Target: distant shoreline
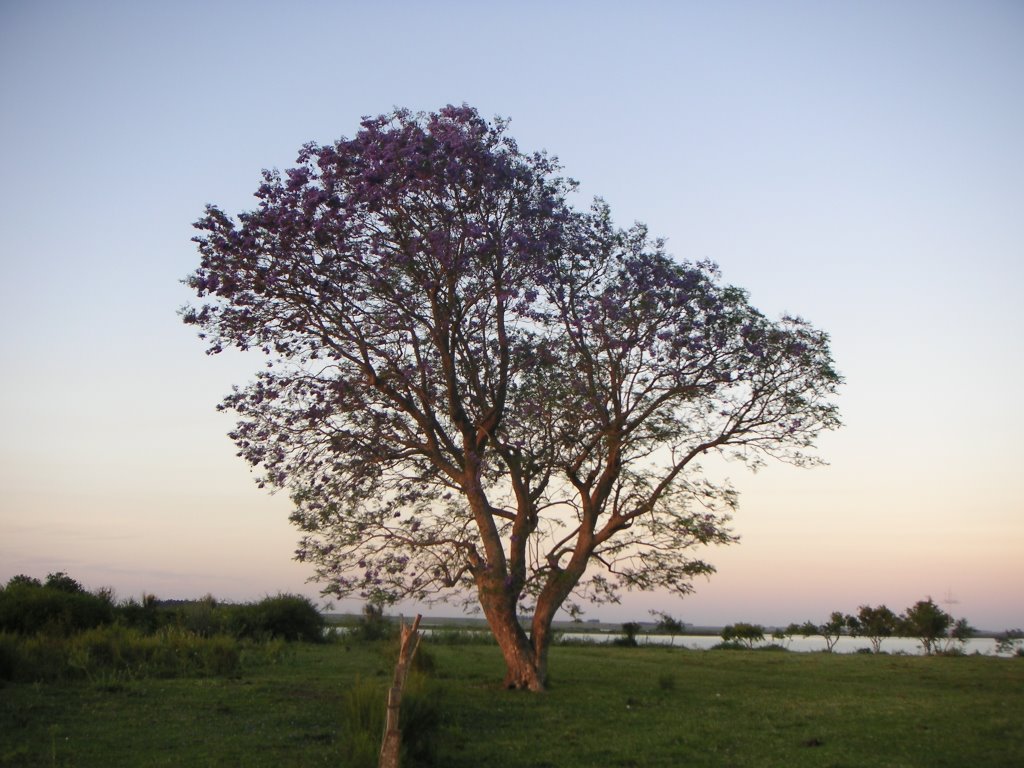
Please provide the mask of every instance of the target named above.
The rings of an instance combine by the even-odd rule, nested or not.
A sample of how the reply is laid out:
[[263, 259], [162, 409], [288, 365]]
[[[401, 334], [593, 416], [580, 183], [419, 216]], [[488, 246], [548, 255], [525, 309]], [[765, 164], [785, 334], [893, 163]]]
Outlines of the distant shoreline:
[[[576, 622], [570, 620], [556, 621], [552, 624], [554, 631], [601, 635], [620, 635], [622, 631], [622, 622], [608, 622], [593, 620]], [[481, 617], [424, 616], [420, 625], [426, 629], [460, 629], [470, 631], [488, 631], [487, 621]], [[685, 624], [674, 636], [720, 636], [724, 626], [706, 626]], [[328, 624], [343, 625], [354, 624], [361, 618], [361, 614], [349, 613], [324, 613]], [[641, 628], [640, 634], [669, 636], [674, 634], [658, 630], [654, 621], [637, 621]], [[994, 630], [976, 630], [971, 637], [978, 639], [994, 639], [1003, 632]], [[765, 640], [770, 641], [772, 632], [784, 630], [786, 625], [765, 625]], [[383, 618], [396, 623], [402, 621], [404, 615], [390, 615]], [[524, 628], [529, 628], [528, 617], [522, 617]]]

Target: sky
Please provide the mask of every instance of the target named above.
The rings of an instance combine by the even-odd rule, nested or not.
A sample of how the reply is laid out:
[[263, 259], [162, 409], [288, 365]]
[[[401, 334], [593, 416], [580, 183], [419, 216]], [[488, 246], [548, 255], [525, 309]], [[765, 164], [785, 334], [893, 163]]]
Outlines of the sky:
[[91, 588], [112, 586], [118, 595], [249, 600], [283, 591], [318, 596], [310, 568], [291, 559], [299, 533], [288, 524], [289, 500], [260, 491], [226, 435], [233, 422], [214, 408], [234, 384], [246, 384], [261, 361], [240, 353], [211, 357], [176, 313], [191, 297], [180, 281], [198, 265], [191, 227], [209, 201], [232, 213], [252, 209], [261, 168], [290, 168], [301, 145], [352, 136], [363, 115], [468, 103], [486, 116], [505, 116], [522, 149], [551, 151], [580, 185], [576, 206], [602, 195], [621, 226], [644, 220], [678, 258], [711, 260], [767, 314], [797, 313], [831, 334], [835, 363], [846, 379], [839, 401], [845, 427], [818, 441], [825, 468], [770, 465], [753, 476], [738, 464], [717, 468], [742, 494], [734, 525], [742, 543], [702, 553], [719, 571], [687, 598], [633, 593], [585, 615], [607, 621], [643, 619], [657, 609], [694, 624], [820, 622], [832, 611], [884, 603], [898, 612], [929, 595], [976, 626], [996, 630], [1024, 626], [1024, 384], [1024, 321], [1024, 5], [1015, 0], [807, 2], [346, 2], [91, 2], [0, 0], [0, 580], [64, 570]]

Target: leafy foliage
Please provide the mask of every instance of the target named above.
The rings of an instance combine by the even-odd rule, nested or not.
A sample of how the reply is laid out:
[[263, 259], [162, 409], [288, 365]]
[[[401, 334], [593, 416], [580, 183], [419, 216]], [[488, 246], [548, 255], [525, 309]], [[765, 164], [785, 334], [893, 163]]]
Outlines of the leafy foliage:
[[27, 634], [43, 633], [66, 636], [77, 632], [111, 623], [114, 618], [114, 611], [108, 600], [101, 596], [88, 593], [74, 580], [62, 573], [50, 575], [45, 584], [36, 579], [23, 576], [14, 576], [0, 593], [0, 631]]
[[115, 623], [143, 634], [153, 634], [167, 629], [179, 630], [206, 638], [225, 634], [239, 639], [320, 642], [323, 638], [325, 620], [314, 603], [304, 596], [287, 594], [266, 597], [256, 603], [236, 604], [217, 601], [212, 595], [193, 601], [159, 601], [154, 595], [145, 595], [140, 602], [132, 598], [116, 604], [110, 590], [102, 589], [90, 594], [79, 582], [61, 572], [49, 576], [45, 583], [27, 576], [15, 576], [0, 593], [0, 631], [29, 635], [71, 636], [86, 630]]
[[897, 633], [900, 627], [900, 618], [884, 605], [874, 607], [862, 605], [855, 616], [848, 617], [847, 622], [852, 634], [856, 636], [866, 637], [870, 640], [874, 653], [880, 653], [882, 640]]
[[747, 648], [751, 649], [758, 643], [763, 641], [765, 629], [762, 625], [741, 622], [734, 624], [728, 625], [724, 627], [721, 633], [724, 643], [728, 644], [732, 643], [741, 644]]
[[76, 580], [64, 572], [60, 571], [48, 575], [44, 586], [51, 589], [71, 594], [81, 594], [86, 593], [85, 588]]
[[1005, 630], [996, 637], [996, 653], [1001, 654], [1022, 656], [1022, 647], [1024, 647], [1024, 631], [1017, 629]]
[[636, 622], [626, 622], [621, 625], [623, 635], [613, 641], [614, 645], [625, 647], [638, 647], [637, 635], [641, 632], [641, 625]]
[[[815, 435], [840, 423], [831, 397], [839, 384], [825, 335], [797, 317], [771, 321], [748, 304], [744, 291], [720, 284], [714, 265], [674, 262], [642, 225], [620, 231], [600, 200], [587, 213], [570, 209], [564, 197], [574, 186], [549, 156], [521, 153], [500, 119], [490, 124], [469, 107], [451, 107], [418, 116], [403, 110], [364, 120], [357, 135], [329, 146], [305, 145], [289, 172], [265, 171], [257, 209], [232, 218], [213, 205], [197, 223], [200, 266], [187, 280], [203, 303], [184, 310], [184, 322], [198, 326], [211, 354], [230, 347], [261, 350], [268, 362], [253, 384], [230, 394], [221, 405], [240, 416], [232, 437], [264, 484], [288, 490], [296, 503], [292, 519], [304, 533], [297, 556], [314, 564], [328, 592], [371, 599], [432, 598], [453, 591], [480, 602], [511, 667], [529, 655], [540, 679], [554, 612], [568, 599], [615, 600], [622, 589], [690, 591], [692, 578], [714, 571], [692, 549], [736, 540], [727, 527], [736, 493], [702, 476], [698, 459], [709, 453], [726, 454], [756, 466], [769, 457], [809, 465]], [[533, 610], [532, 643], [518, 625], [520, 606]]]
[[832, 653], [840, 638], [847, 630], [853, 626], [853, 617], [845, 616], [842, 612], [834, 611], [830, 615], [828, 620], [820, 625], [810, 621], [805, 622], [797, 628], [797, 632], [805, 637], [820, 636], [826, 641], [826, 651]]
[[324, 637], [325, 619], [312, 602], [304, 596], [288, 594], [279, 594], [275, 596], [269, 596], [256, 603], [230, 607], [228, 626], [234, 636], [255, 639], [275, 638], [290, 641], [320, 642]]
[[919, 638], [926, 654], [930, 655], [941, 649], [941, 641], [954, 624], [954, 618], [937, 605], [932, 598], [918, 601], [906, 611], [902, 618], [903, 630], [909, 636]]
[[107, 678], [169, 677], [237, 674], [245, 659], [263, 659], [279, 654], [279, 643], [288, 640], [321, 641], [325, 620], [311, 601], [301, 596], [281, 594], [250, 604], [220, 603], [209, 595], [198, 601], [160, 603], [153, 595], [146, 595], [141, 603], [131, 598], [116, 605], [108, 588], [90, 594], [81, 584], [63, 572], [50, 575], [45, 582], [23, 575], [12, 578], [0, 593], [0, 679], [20, 681], [48, 681]]
[[654, 610], [649, 612], [658, 619], [654, 629], [658, 632], [668, 634], [672, 637], [672, 644], [674, 644], [674, 637], [684, 631], [685, 627], [685, 622], [681, 621], [666, 613]]

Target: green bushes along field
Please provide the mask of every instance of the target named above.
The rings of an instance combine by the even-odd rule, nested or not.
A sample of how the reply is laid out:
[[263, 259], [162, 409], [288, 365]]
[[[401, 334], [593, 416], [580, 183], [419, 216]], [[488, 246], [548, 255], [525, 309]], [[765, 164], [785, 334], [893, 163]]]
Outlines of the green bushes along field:
[[209, 596], [199, 601], [161, 602], [152, 596], [116, 602], [109, 591], [88, 592], [74, 579], [61, 572], [50, 574], [44, 582], [27, 576], [16, 576], [0, 592], [0, 680], [23, 682], [50, 682], [82, 679], [155, 677], [160, 678], [237, 674], [244, 664], [272, 660], [280, 656], [284, 641], [321, 641], [326, 623], [314, 604], [304, 597], [292, 595], [269, 596], [255, 603], [240, 604], [222, 603]]

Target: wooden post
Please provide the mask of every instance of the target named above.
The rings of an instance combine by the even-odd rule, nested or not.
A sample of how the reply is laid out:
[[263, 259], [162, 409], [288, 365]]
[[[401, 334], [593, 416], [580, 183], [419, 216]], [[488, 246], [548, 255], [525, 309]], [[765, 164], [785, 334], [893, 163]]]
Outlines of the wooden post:
[[401, 644], [392, 685], [388, 692], [385, 728], [380, 755], [379, 768], [399, 768], [401, 733], [399, 719], [402, 694], [408, 670], [419, 644], [420, 638], [418, 629], [421, 617], [418, 613], [411, 626], [407, 627], [403, 622], [401, 628]]

